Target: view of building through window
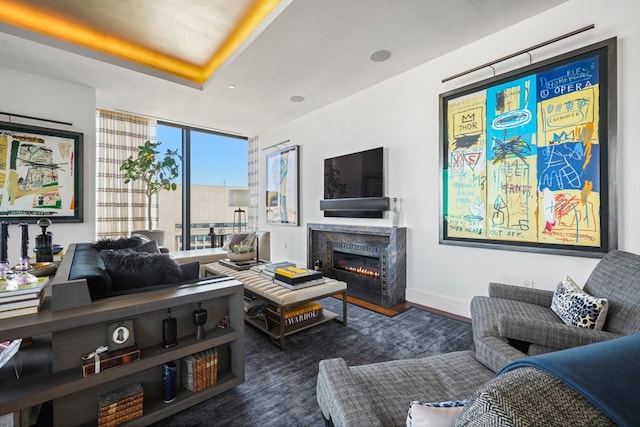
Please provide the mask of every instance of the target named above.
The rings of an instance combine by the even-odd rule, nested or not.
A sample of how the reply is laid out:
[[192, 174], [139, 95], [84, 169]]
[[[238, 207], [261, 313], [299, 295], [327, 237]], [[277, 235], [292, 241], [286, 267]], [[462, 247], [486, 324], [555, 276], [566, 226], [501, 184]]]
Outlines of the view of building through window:
[[[220, 247], [225, 237], [234, 231], [234, 212], [239, 206], [229, 206], [229, 189], [244, 189], [248, 187], [248, 143], [246, 139], [167, 123], [158, 123], [157, 136], [161, 151], [178, 149], [183, 157], [183, 173], [178, 179], [178, 190], [159, 192], [159, 228], [166, 231], [165, 246], [172, 250], [197, 249], [211, 247], [213, 237], [213, 244]], [[183, 243], [183, 229], [188, 224], [188, 245]], [[183, 213], [185, 190], [190, 199]], [[245, 221], [241, 225], [243, 231], [246, 226]], [[187, 183], [183, 178], [188, 176]], [[242, 209], [247, 210], [246, 205]]]

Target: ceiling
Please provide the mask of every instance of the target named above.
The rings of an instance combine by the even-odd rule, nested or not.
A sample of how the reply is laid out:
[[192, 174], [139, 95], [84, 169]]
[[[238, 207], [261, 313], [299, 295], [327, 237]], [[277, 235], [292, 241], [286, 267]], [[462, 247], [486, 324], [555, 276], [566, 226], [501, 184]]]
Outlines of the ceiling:
[[[0, 67], [15, 69], [95, 88], [97, 107], [138, 114], [245, 136], [252, 136], [301, 116], [558, 5], [568, 0], [178, 0], [0, 0]], [[370, 55], [380, 49], [392, 53], [388, 61], [372, 62]], [[302, 102], [293, 102], [290, 97], [304, 97]], [[448, 76], [433, 76], [439, 80]]]

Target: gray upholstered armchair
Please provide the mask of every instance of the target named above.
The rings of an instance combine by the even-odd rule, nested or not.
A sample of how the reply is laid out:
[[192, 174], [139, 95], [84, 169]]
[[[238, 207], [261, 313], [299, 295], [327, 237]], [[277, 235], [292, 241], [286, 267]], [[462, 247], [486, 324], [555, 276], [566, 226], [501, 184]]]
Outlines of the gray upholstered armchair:
[[640, 332], [640, 255], [615, 250], [609, 253], [599, 261], [583, 287], [584, 292], [596, 297], [608, 299], [608, 310], [603, 330], [597, 330], [567, 325], [550, 309], [554, 291], [534, 289], [504, 284], [493, 283], [489, 284], [489, 296], [475, 296], [471, 303], [471, 310], [477, 359], [496, 372], [509, 362], [522, 357], [593, 343]]

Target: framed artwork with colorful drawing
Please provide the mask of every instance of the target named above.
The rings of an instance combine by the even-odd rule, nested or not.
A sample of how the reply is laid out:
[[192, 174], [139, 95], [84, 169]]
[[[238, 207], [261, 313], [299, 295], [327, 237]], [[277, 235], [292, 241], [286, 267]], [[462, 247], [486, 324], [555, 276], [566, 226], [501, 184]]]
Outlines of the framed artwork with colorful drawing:
[[617, 247], [617, 224], [615, 179], [616, 97], [616, 39], [612, 38], [581, 49], [440, 95], [441, 199], [440, 243], [591, 257], [600, 257]]
[[82, 171], [81, 167], [83, 134], [64, 130], [52, 129], [4, 122], [0, 122], [0, 217], [3, 221], [29, 223], [34, 223], [41, 218], [47, 218], [54, 222], [82, 222]]
[[299, 146], [295, 145], [268, 154], [266, 158], [266, 197], [267, 223], [272, 224], [289, 225], [298, 226], [300, 221], [299, 184], [300, 175], [299, 172]]

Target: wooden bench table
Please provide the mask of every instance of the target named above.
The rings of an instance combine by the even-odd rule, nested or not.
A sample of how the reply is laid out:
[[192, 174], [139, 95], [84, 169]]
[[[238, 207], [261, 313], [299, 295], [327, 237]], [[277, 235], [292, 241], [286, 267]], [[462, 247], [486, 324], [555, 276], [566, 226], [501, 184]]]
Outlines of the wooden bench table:
[[[326, 277], [325, 283], [296, 290], [292, 290], [276, 284], [271, 280], [252, 270], [245, 270], [239, 271], [222, 265], [217, 262], [205, 265], [205, 275], [225, 274], [232, 277], [243, 283], [245, 291], [267, 301], [277, 308], [280, 319], [278, 327], [274, 326], [270, 327], [258, 319], [245, 316], [245, 320], [264, 332], [270, 335], [280, 348], [284, 349], [286, 336], [330, 320], [336, 320], [347, 326], [347, 283]], [[331, 296], [341, 294], [343, 303], [342, 317], [340, 321], [337, 314], [323, 308], [323, 318], [319, 321], [304, 327], [285, 332], [285, 325], [284, 316], [287, 309], [322, 298]]]

